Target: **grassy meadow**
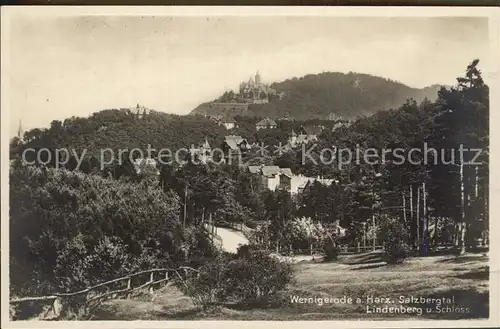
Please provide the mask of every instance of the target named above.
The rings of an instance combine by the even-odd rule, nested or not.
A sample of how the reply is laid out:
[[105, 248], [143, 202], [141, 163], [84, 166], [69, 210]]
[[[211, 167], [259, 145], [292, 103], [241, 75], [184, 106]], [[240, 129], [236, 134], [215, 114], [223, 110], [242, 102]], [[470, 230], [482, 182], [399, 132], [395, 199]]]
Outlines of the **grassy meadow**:
[[[294, 320], [343, 320], [364, 319], [368, 320], [413, 319], [457, 319], [488, 318], [489, 291], [488, 282], [489, 278], [488, 255], [481, 253], [470, 253], [462, 256], [446, 255], [408, 258], [403, 264], [390, 266], [381, 260], [381, 252], [370, 252], [361, 254], [340, 257], [337, 262], [305, 261], [295, 264], [296, 274], [293, 283], [274, 301], [265, 305], [246, 307], [238, 305], [225, 305], [219, 309], [210, 311], [203, 311], [196, 309], [189, 298], [172, 286], [166, 286], [152, 294], [129, 300], [122, 299], [107, 301], [92, 315], [92, 320]], [[407, 307], [431, 308], [431, 313], [423, 312], [423, 315], [395, 313], [367, 313], [367, 307], [399, 306], [400, 295], [406, 298], [453, 298], [454, 305], [441, 305], [441, 309], [448, 306], [451, 311], [438, 313], [435, 302], [421, 304], [412, 302], [403, 304]], [[352, 298], [353, 303], [292, 303], [292, 296], [307, 298]], [[367, 296], [386, 298], [380, 305], [367, 304]], [[354, 301], [359, 298], [363, 301], [357, 305]]]

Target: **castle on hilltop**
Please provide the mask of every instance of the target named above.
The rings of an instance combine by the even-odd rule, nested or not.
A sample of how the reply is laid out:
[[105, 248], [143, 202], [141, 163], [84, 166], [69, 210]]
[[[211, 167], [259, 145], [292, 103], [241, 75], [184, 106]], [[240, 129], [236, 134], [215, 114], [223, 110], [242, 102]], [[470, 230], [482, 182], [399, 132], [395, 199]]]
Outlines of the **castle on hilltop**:
[[147, 115], [157, 112], [153, 110], [144, 106], [138, 104], [134, 107], [131, 107], [130, 109], [133, 113], [133, 111], [137, 112], [135, 113], [138, 118], [145, 118]]
[[257, 70], [255, 77], [250, 77], [248, 82], [241, 82], [239, 89], [239, 96], [249, 103], [260, 104], [269, 102], [269, 96], [276, 94], [276, 91], [267, 84], [262, 83], [260, 74]]
[[206, 106], [209, 107], [205, 110], [205, 114], [219, 114], [223, 113], [227, 116], [242, 115], [248, 110], [248, 106], [252, 104], [267, 104], [274, 97], [281, 99], [285, 95], [284, 91], [279, 93], [268, 84], [263, 83], [259, 71], [253, 76], [251, 76], [247, 82], [241, 82], [238, 91], [231, 90], [224, 92], [224, 94]]

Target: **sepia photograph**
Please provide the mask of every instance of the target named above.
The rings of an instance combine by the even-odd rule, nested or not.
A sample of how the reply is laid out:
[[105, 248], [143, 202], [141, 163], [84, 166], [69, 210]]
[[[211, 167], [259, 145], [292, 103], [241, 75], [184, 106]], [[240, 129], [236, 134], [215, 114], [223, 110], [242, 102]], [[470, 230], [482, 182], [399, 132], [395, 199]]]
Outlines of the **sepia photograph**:
[[498, 273], [494, 224], [490, 222], [498, 192], [491, 169], [494, 122], [490, 118], [490, 98], [498, 94], [500, 44], [497, 8], [458, 10], [439, 8], [389, 9], [361, 8], [346, 10], [283, 8], [109, 8], [3, 8], [2, 13], [2, 302], [2, 324], [31, 326], [50, 321], [86, 322], [85, 327], [101, 322], [166, 321], [240, 321], [332, 321], [369, 326], [383, 320], [409, 327], [409, 320], [426, 322], [429, 327], [471, 319], [484, 326], [498, 321]]

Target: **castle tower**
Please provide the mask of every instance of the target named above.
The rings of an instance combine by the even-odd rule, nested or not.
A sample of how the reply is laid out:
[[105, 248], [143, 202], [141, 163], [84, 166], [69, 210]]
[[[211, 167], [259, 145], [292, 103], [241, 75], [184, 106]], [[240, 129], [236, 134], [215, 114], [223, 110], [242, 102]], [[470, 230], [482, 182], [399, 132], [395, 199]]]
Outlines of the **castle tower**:
[[259, 72], [258, 70], [255, 76], [255, 83], [258, 85], [260, 85], [261, 81], [261, 77], [259, 73]]

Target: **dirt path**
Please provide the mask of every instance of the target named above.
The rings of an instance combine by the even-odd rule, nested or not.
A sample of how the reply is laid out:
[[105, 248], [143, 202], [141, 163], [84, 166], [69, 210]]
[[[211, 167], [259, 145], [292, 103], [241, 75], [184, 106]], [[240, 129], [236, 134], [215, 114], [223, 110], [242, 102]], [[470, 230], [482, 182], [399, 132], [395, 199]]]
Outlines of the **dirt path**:
[[216, 234], [221, 238], [222, 242], [222, 249], [227, 252], [236, 253], [237, 249], [240, 245], [244, 245], [249, 244], [249, 240], [246, 238], [242, 232], [233, 229], [218, 227], [216, 229]]

